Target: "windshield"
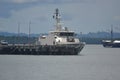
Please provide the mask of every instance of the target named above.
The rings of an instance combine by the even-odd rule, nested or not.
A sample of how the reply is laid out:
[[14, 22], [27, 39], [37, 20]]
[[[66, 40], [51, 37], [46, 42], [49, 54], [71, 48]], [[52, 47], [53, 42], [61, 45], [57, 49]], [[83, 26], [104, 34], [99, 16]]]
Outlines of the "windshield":
[[74, 33], [60, 33], [59, 36], [74, 36]]

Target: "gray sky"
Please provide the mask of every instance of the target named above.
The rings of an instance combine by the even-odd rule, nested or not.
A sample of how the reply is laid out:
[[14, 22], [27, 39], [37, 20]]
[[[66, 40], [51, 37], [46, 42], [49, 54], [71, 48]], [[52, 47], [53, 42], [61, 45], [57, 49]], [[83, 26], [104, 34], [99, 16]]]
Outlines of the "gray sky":
[[61, 11], [60, 12], [62, 19], [63, 26], [65, 26], [69, 28], [69, 29], [78, 32], [76, 33], [82, 32], [84, 33], [102, 31], [106, 31], [111, 28], [110, 27], [111, 25], [115, 26], [116, 30], [116, 31], [120, 32], [120, 0], [0, 0], [0, 31], [14, 32], [17, 33], [18, 23], [20, 23], [20, 32], [28, 33], [29, 20], [30, 22], [31, 20], [31, 33], [45, 33], [49, 31], [54, 29], [55, 20], [52, 17], [56, 8], [57, 8]]

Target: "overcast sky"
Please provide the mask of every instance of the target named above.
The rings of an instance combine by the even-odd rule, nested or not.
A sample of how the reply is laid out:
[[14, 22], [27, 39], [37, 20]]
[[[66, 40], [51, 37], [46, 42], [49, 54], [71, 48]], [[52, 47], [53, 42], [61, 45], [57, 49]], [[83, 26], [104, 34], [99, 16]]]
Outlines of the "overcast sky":
[[58, 8], [60, 12], [62, 18], [62, 22], [63, 26], [70, 28], [70, 30], [76, 31], [77, 33], [82, 32], [84, 33], [101, 31], [105, 31], [109, 30], [111, 25], [115, 26], [115, 30], [120, 32], [120, 0], [0, 0], [0, 31], [4, 31], [17, 33], [18, 27], [18, 23], [20, 23], [20, 32], [28, 33], [28, 28], [30, 20], [31, 22], [31, 33], [45, 33], [53, 29], [54, 29], [55, 20], [52, 17], [54, 13], [56, 8]]

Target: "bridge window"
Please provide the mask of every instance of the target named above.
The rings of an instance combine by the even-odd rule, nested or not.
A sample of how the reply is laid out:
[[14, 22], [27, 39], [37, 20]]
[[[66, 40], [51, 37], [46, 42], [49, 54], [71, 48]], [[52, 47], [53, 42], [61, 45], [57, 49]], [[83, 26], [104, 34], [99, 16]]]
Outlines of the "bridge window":
[[61, 33], [58, 35], [63, 36], [74, 36], [74, 33]]

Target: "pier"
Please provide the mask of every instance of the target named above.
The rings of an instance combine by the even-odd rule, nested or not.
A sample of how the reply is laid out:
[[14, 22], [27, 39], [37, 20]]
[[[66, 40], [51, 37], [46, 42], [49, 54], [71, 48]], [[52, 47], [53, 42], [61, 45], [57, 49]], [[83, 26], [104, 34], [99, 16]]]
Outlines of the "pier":
[[84, 45], [83, 43], [83, 45], [79, 45], [76, 47], [75, 47], [71, 45], [72, 46], [64, 45], [36, 45], [30, 44], [32, 45], [26, 44], [16, 44], [18, 45], [13, 44], [10, 44], [6, 45], [0, 45], [0, 54], [4, 54], [2, 55], [6, 54], [10, 55], [8, 54], [19, 55], [77, 55], [79, 51], [80, 52], [81, 51]]

